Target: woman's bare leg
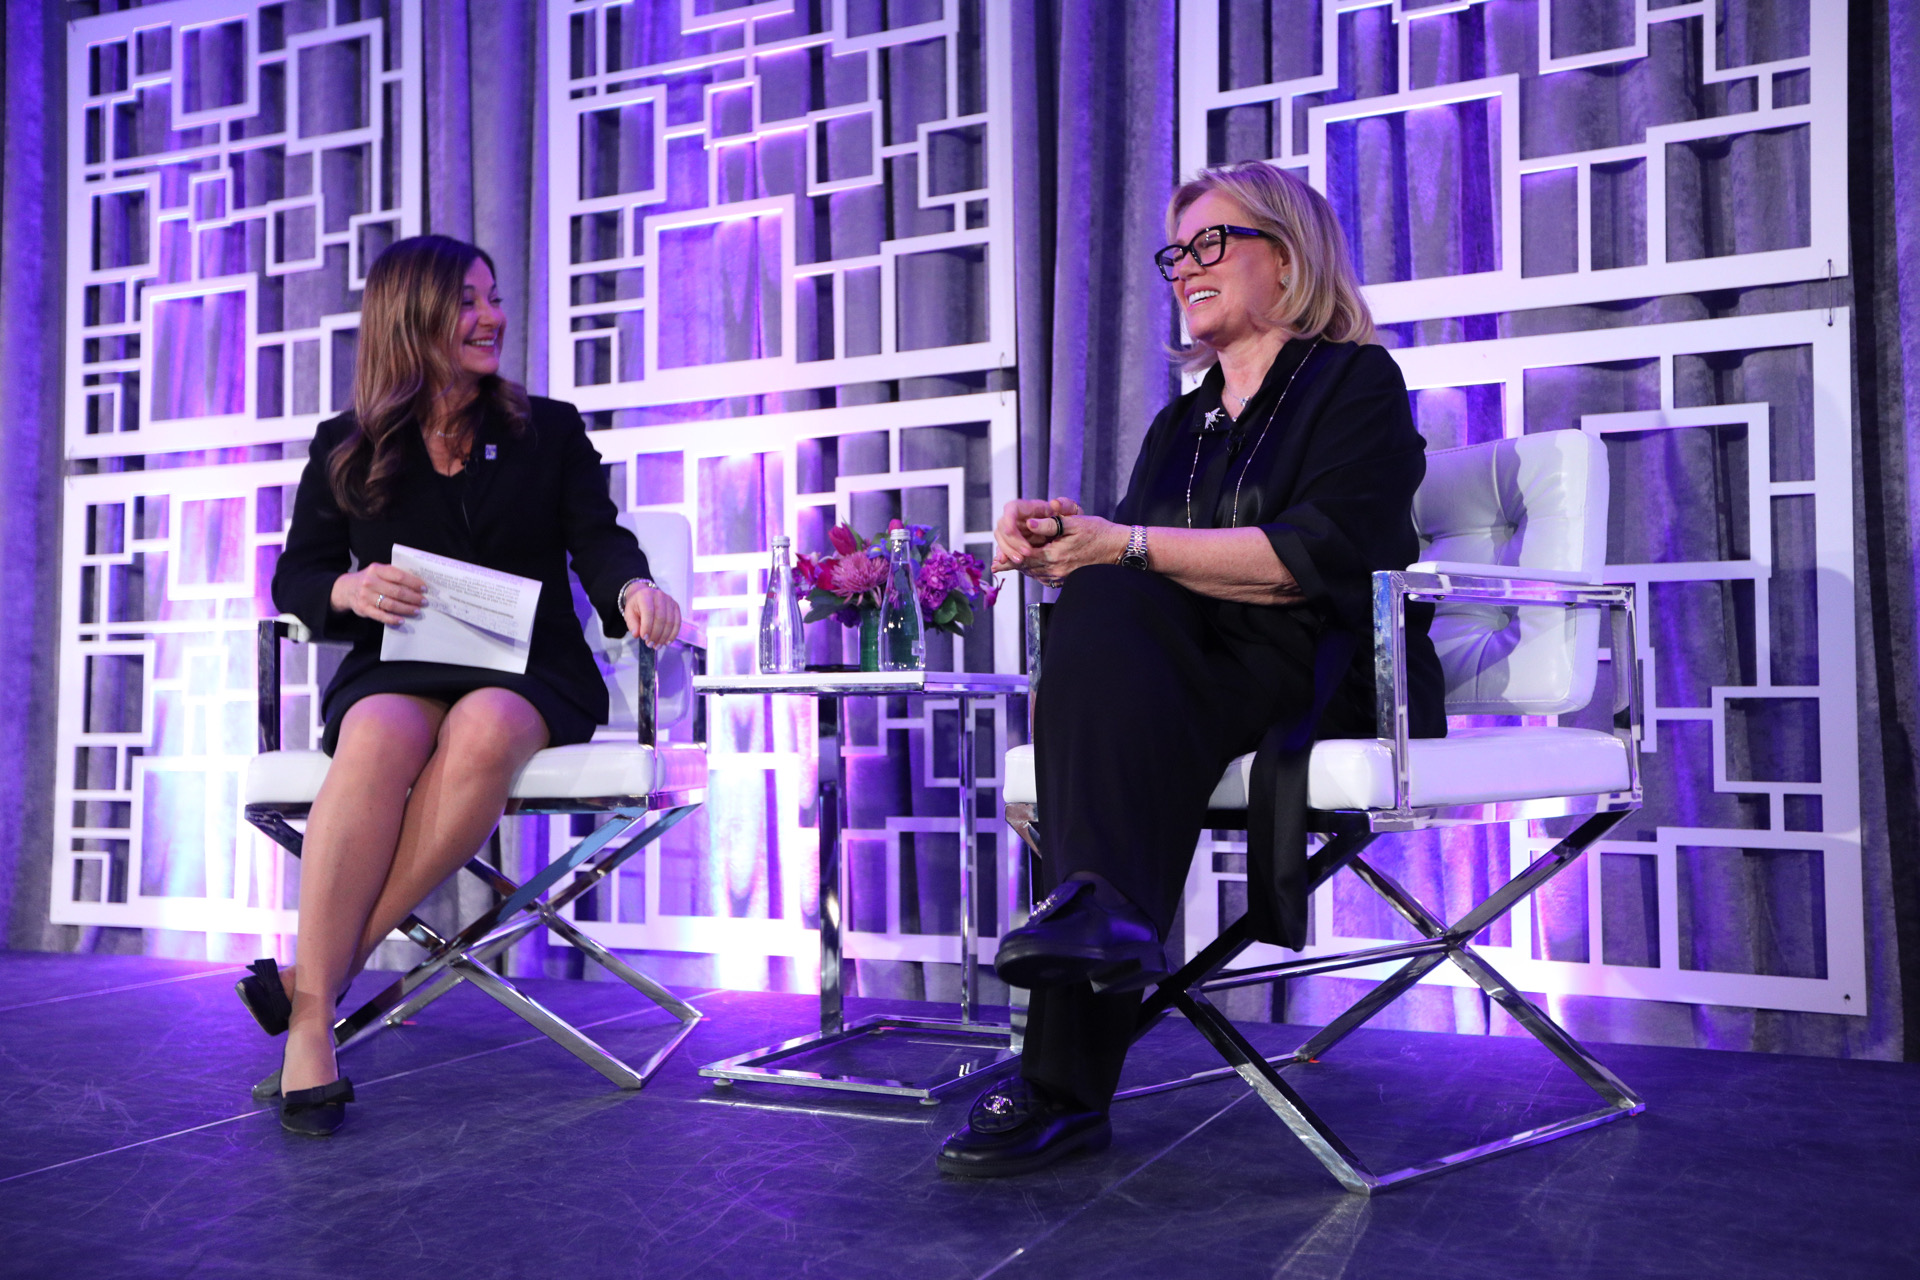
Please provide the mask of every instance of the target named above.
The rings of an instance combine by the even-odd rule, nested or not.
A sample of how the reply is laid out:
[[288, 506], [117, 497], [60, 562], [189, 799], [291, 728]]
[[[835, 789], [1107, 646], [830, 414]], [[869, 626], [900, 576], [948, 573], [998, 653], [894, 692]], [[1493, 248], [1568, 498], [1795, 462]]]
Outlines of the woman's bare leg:
[[512, 780], [535, 752], [546, 746], [549, 734], [544, 720], [529, 701], [508, 689], [486, 688], [469, 693], [454, 704], [439, 727], [438, 743], [414, 784], [390, 870], [363, 928], [356, 958], [356, 969], [413, 909], [478, 851], [502, 816]]
[[293, 1008], [282, 1076], [282, 1090], [309, 1088], [336, 1079], [332, 1034], [336, 997], [358, 960], [358, 948], [369, 913], [389, 878], [401, 832], [409, 789], [431, 755], [446, 712], [445, 704], [405, 695], [383, 694], [362, 698], [346, 712], [331, 768], [313, 805], [303, 845], [296, 968], [290, 973]]

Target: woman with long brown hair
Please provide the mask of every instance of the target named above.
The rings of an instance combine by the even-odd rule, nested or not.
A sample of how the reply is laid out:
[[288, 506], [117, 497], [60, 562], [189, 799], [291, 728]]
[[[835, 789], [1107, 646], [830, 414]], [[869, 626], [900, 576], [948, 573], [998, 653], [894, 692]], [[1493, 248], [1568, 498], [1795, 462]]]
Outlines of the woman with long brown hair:
[[[431, 234], [396, 242], [373, 263], [364, 289], [352, 411], [321, 423], [315, 435], [272, 588], [275, 604], [305, 621], [317, 639], [353, 644], [323, 696], [324, 748], [333, 758], [304, 835], [296, 967], [282, 972], [265, 959], [240, 984], [241, 997], [268, 1033], [289, 1032], [280, 1081], [282, 1125], [295, 1132], [324, 1135], [338, 1128], [353, 1092], [335, 1064], [332, 1034], [337, 999], [377, 946], [426, 896], [477, 851], [502, 815], [512, 779], [538, 749], [587, 740], [608, 714], [607, 691], [573, 614], [568, 559], [609, 635], [630, 634], [658, 648], [678, 634], [680, 607], [650, 582], [647, 561], [607, 494], [598, 456], [572, 406], [528, 395], [498, 372], [505, 324], [489, 255], [474, 245]], [[395, 543], [541, 581], [525, 674], [449, 664], [381, 660], [383, 632], [420, 612], [428, 584], [391, 564]]]

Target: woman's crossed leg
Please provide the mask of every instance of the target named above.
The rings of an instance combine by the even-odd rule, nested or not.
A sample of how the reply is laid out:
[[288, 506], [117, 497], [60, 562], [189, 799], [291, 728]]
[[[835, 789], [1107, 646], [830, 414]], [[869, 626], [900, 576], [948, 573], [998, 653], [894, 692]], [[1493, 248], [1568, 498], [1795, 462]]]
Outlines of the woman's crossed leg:
[[282, 1080], [283, 1091], [311, 1087], [337, 1078], [332, 1036], [336, 997], [384, 938], [431, 892], [475, 853], [501, 818], [512, 779], [548, 738], [546, 724], [529, 701], [510, 690], [485, 687], [452, 704], [400, 694], [370, 695], [347, 710], [332, 765], [314, 804], [304, 842], [297, 964], [291, 977], [293, 1010]]

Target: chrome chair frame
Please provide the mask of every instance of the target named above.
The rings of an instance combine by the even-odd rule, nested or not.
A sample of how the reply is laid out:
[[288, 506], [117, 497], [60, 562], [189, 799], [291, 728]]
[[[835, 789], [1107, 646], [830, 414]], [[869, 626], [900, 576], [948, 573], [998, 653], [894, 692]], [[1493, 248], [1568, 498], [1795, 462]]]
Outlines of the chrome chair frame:
[[[642, 795], [510, 799], [508, 816], [605, 814], [608, 820], [521, 884], [476, 855], [464, 868], [495, 891], [496, 903], [448, 939], [411, 914], [398, 931], [428, 952], [427, 957], [334, 1026], [335, 1044], [342, 1052], [411, 1017], [464, 981], [471, 982], [622, 1089], [643, 1088], [702, 1018], [701, 1012], [588, 936], [561, 912], [705, 803], [705, 785], [661, 785], [668, 771], [656, 766], [654, 790]], [[522, 938], [544, 926], [677, 1019], [678, 1029], [638, 1067], [627, 1064], [489, 967], [489, 962]], [[260, 622], [257, 637], [259, 752], [280, 750], [280, 641], [308, 642], [306, 627], [285, 616]], [[309, 816], [309, 804], [247, 804], [246, 819], [297, 858], [302, 853], [303, 835], [291, 822]], [[637, 709], [639, 742], [656, 748], [657, 766], [666, 764], [657, 744], [655, 654], [636, 641], [643, 694]], [[672, 645], [689, 653], [695, 674], [704, 674], [706, 651], [698, 632], [687, 626]], [[706, 741], [704, 704], [694, 700], [692, 750], [704, 756]], [[277, 1073], [256, 1086], [256, 1093], [277, 1087]]]
[[[1310, 889], [1317, 889], [1345, 866], [1423, 936], [1417, 941], [1237, 969], [1227, 967], [1254, 942], [1243, 916], [1150, 994], [1140, 1012], [1135, 1040], [1178, 1009], [1229, 1065], [1119, 1092], [1116, 1100], [1144, 1097], [1238, 1074], [1348, 1191], [1369, 1194], [1498, 1154], [1562, 1137], [1645, 1110], [1641, 1098], [1471, 947], [1469, 940], [1576, 860], [1643, 803], [1638, 753], [1641, 736], [1641, 693], [1635, 645], [1633, 586], [1589, 585], [1566, 575], [1473, 566], [1478, 572], [1377, 572], [1373, 576], [1377, 720], [1394, 762], [1394, 804], [1390, 809], [1311, 812], [1308, 827], [1330, 837], [1307, 863]], [[1611, 610], [1615, 733], [1626, 745], [1629, 785], [1621, 792], [1438, 806], [1412, 806], [1404, 617], [1407, 600]], [[1388, 1172], [1374, 1173], [1282, 1076], [1284, 1070], [1313, 1063], [1446, 961], [1452, 963], [1595, 1092], [1603, 1107]], [[1444, 923], [1402, 886], [1359, 856], [1379, 835], [1440, 827], [1580, 816], [1586, 821], [1453, 923]], [[1401, 967], [1292, 1052], [1274, 1057], [1263, 1056], [1210, 999], [1208, 993], [1394, 962]], [[1007, 820], [1034, 853], [1039, 851], [1038, 814], [1028, 805], [1008, 805]], [[1207, 825], [1217, 829], [1245, 829], [1246, 811], [1212, 810]]]

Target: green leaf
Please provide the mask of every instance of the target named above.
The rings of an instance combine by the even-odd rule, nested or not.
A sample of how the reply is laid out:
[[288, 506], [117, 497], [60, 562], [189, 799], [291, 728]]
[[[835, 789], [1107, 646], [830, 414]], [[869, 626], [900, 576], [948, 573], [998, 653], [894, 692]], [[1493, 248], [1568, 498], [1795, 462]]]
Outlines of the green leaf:
[[803, 623], [813, 623], [825, 620], [846, 607], [846, 602], [840, 597], [822, 587], [816, 587], [809, 594], [804, 604]]

